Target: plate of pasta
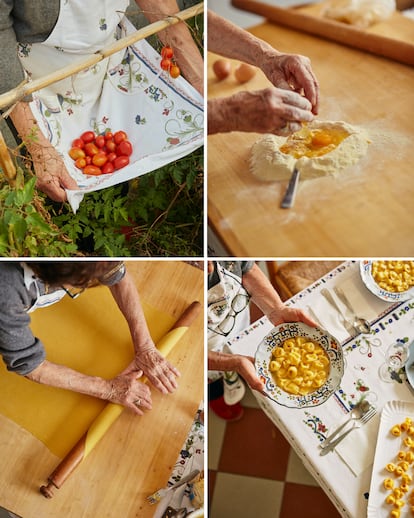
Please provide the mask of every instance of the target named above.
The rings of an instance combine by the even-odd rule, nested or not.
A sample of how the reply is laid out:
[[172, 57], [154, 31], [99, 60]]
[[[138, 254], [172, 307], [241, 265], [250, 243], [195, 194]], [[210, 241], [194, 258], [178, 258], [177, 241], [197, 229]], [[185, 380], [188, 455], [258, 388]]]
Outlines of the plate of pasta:
[[264, 390], [271, 399], [284, 406], [291, 408], [302, 408], [320, 405], [326, 401], [335, 391], [339, 387], [344, 371], [343, 351], [338, 341], [323, 329], [311, 327], [301, 322], [280, 324], [271, 330], [258, 346], [255, 357], [255, 366], [257, 374], [264, 383]]
[[362, 280], [367, 288], [375, 295], [381, 299], [390, 302], [395, 302], [407, 300], [414, 297], [414, 261], [410, 260], [364, 260], [360, 262], [360, 272]]
[[408, 517], [412, 515], [410, 510], [414, 504], [414, 486], [412, 476], [412, 466], [414, 462], [414, 403], [400, 400], [387, 401], [382, 411], [378, 433], [370, 486], [367, 514], [368, 518]]

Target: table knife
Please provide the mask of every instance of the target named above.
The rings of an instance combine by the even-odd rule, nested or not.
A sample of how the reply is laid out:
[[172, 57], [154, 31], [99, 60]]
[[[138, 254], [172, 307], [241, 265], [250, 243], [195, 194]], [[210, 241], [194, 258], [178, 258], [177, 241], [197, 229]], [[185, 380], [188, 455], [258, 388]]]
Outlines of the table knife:
[[281, 203], [281, 208], [289, 208], [293, 207], [295, 199], [298, 184], [300, 176], [300, 173], [298, 169], [294, 168], [294, 169], [288, 184], [287, 189]]

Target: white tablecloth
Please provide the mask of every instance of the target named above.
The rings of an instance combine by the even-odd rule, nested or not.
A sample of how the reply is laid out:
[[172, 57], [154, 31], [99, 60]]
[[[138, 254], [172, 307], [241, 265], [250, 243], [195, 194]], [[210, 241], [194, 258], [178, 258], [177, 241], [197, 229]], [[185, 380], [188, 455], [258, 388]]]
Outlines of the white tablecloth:
[[[412, 342], [414, 338], [414, 300], [397, 304], [382, 301], [366, 289], [360, 277], [358, 261], [344, 263], [310, 287], [289, 300], [288, 304], [303, 308], [311, 308], [319, 320], [325, 324], [325, 328], [342, 343], [346, 370], [339, 388], [323, 405], [302, 409], [284, 407], [255, 392], [261, 408], [282, 432], [308, 469], [327, 493], [343, 517], [358, 518], [366, 516], [368, 499], [380, 413], [388, 400], [413, 401], [413, 392], [402, 370], [393, 382], [383, 382], [377, 373], [384, 362], [386, 348], [397, 340]], [[354, 444], [359, 434], [362, 454], [360, 462], [349, 467], [345, 462], [346, 446], [325, 456], [320, 456], [320, 444], [345, 416], [363, 394], [379, 412], [366, 426], [353, 432], [348, 436]], [[371, 334], [350, 337], [332, 308], [328, 307], [320, 293], [323, 288], [331, 289], [336, 286], [340, 286], [372, 325]], [[273, 326], [266, 318], [262, 318], [241, 333], [228, 344], [228, 352], [254, 356], [257, 346]]]

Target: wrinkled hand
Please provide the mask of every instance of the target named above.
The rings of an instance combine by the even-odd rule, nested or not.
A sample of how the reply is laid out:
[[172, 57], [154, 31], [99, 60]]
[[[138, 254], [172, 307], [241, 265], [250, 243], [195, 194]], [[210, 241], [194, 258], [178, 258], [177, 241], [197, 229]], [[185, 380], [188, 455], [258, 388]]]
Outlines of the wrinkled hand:
[[318, 113], [319, 97], [319, 86], [315, 74], [313, 73], [310, 60], [304, 56], [293, 54], [281, 54], [273, 53], [268, 53], [264, 59], [261, 68], [269, 80], [277, 87], [296, 92], [300, 94], [303, 92], [304, 96], [308, 99], [312, 106], [312, 111], [315, 115]]
[[[304, 97], [292, 91], [271, 87], [257, 91], [243, 91], [226, 98], [213, 100], [217, 105], [212, 107], [222, 114], [220, 118], [225, 131], [242, 131], [283, 135], [300, 130], [302, 121], [311, 122], [314, 117], [311, 111], [311, 103]], [[222, 111], [217, 103], [223, 103]]]
[[103, 397], [113, 403], [120, 404], [130, 409], [138, 415], [144, 415], [143, 409], [148, 410], [152, 409], [151, 393], [148, 386], [138, 379], [143, 375], [143, 372], [135, 369], [128, 368], [110, 381], [110, 392]]
[[282, 323], [297, 322], [302, 322], [312, 327], [317, 327], [317, 323], [307, 315], [307, 313], [303, 310], [298, 308], [283, 306], [282, 308], [276, 309], [267, 315], [270, 321], [276, 326]]
[[264, 390], [264, 384], [259, 378], [256, 373], [254, 365], [254, 358], [249, 356], [237, 355], [235, 359], [236, 361], [236, 365], [235, 369], [238, 373], [248, 384], [252, 389], [260, 391]]
[[136, 369], [141, 369], [153, 386], [163, 394], [172, 393], [178, 386], [176, 378], [180, 376], [180, 372], [166, 360], [154, 346], [153, 348], [139, 352], [134, 359], [134, 364]]
[[35, 145], [30, 151], [37, 179], [37, 188], [49, 196], [52, 200], [62, 202], [67, 200], [65, 189], [77, 189], [78, 186], [75, 180], [71, 177], [67, 171], [63, 161], [59, 154], [52, 145], [47, 146]]

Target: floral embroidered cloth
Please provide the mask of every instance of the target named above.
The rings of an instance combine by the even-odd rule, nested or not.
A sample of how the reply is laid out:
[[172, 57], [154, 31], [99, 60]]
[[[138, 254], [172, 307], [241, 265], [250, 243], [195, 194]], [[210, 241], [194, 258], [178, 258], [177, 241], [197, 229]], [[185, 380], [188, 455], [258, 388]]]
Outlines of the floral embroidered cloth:
[[[203, 144], [203, 98], [183, 77], [172, 79], [160, 66], [161, 57], [146, 41], [142, 40], [79, 73], [46, 87], [35, 94], [31, 106], [40, 128], [61, 155], [70, 174], [78, 182], [79, 189], [66, 192], [71, 206], [76, 211], [85, 193], [112, 186], [154, 170], [185, 156]], [[97, 0], [86, 2], [79, 0], [61, 1], [59, 20], [49, 38], [44, 43], [19, 45], [19, 54], [22, 64], [30, 78], [36, 79], [85, 58], [135, 30], [131, 23], [123, 16], [129, 0]], [[96, 176], [87, 176], [77, 169], [68, 154], [72, 141], [88, 129], [99, 133], [122, 130], [126, 132], [133, 146], [133, 151], [129, 165], [111, 174]]]
[[[379, 373], [387, 369], [385, 361], [390, 349], [397, 344], [410, 344], [414, 338], [414, 299], [398, 304], [376, 300], [364, 285], [360, 277], [358, 261], [344, 263], [304, 291], [291, 298], [287, 304], [305, 309], [319, 307], [322, 289], [352, 285], [355, 299], [366, 300], [365, 313], [371, 317], [371, 333], [352, 337], [332, 317], [335, 311], [325, 306], [325, 311], [331, 313], [321, 315], [332, 327], [327, 330], [334, 334], [340, 332], [345, 364], [344, 375], [337, 391], [322, 405], [301, 409], [284, 407], [255, 392], [262, 409], [286, 437], [307, 468], [331, 498], [341, 515], [348, 518], [366, 516], [375, 447], [371, 449], [371, 458], [364, 457], [362, 464], [349, 467], [335, 451], [323, 457], [319, 455], [319, 445], [345, 417], [355, 403], [364, 395], [379, 412], [389, 400], [412, 401], [413, 392], [407, 381], [404, 368], [392, 373], [388, 381], [383, 380]], [[258, 345], [273, 326], [266, 318], [261, 318], [227, 344], [227, 351], [237, 354], [254, 355]], [[379, 420], [377, 415], [366, 430], [375, 443]], [[353, 432], [348, 436], [350, 441], [358, 436]], [[376, 424], [376, 430], [371, 430]]]

